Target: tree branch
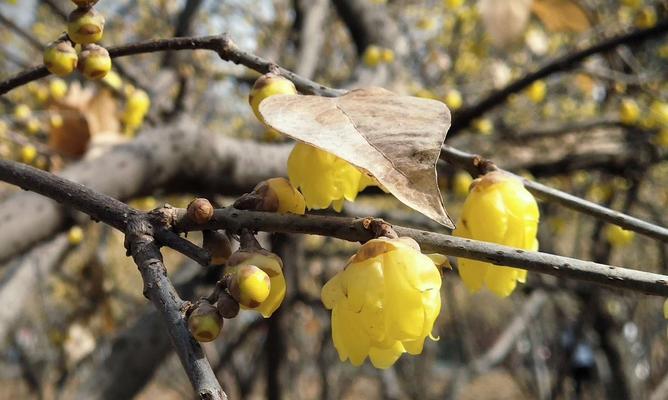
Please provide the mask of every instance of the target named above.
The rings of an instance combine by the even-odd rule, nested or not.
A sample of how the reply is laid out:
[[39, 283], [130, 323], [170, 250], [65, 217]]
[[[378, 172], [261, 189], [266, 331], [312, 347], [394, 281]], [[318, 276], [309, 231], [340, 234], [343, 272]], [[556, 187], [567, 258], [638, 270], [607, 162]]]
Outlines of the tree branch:
[[511, 94], [520, 92], [536, 81], [558, 72], [564, 72], [575, 68], [580, 62], [593, 55], [611, 50], [620, 45], [635, 44], [663, 35], [668, 31], [668, 20], [662, 20], [653, 27], [646, 29], [637, 30], [608, 39], [576, 52], [569, 53], [552, 61], [535, 71], [527, 74], [497, 91], [491, 93], [471, 107], [464, 108], [453, 114], [452, 125], [449, 132], [451, 138], [467, 127], [476, 119], [482, 116], [488, 111], [505, 102]]
[[[185, 37], [166, 39], [160, 39], [108, 48], [110, 56], [114, 58], [138, 54], [166, 51], [185, 50], [208, 50], [216, 52], [222, 60], [229, 61], [242, 65], [262, 73], [275, 72], [293, 81], [298, 89], [302, 92], [324, 96], [337, 96], [343, 94], [345, 90], [333, 89], [319, 84], [309, 79], [304, 78], [270, 61], [239, 49], [226, 34], [212, 36], [200, 37]], [[50, 72], [42, 65], [24, 71], [0, 83], [0, 96], [15, 88], [41, 78], [48, 76]]]
[[[401, 236], [407, 236], [416, 240], [424, 252], [433, 252], [488, 262], [493, 264], [520, 268], [564, 278], [575, 279], [612, 287], [632, 290], [654, 295], [668, 296], [668, 276], [591, 262], [539, 252], [532, 252], [504, 246], [399, 226], [394, 226], [395, 231]], [[271, 232], [313, 234], [338, 238], [343, 240], [365, 242], [373, 238], [374, 234], [364, 226], [369, 226], [370, 218], [353, 218], [307, 215], [303, 216], [239, 210], [229, 207], [216, 210], [212, 219], [205, 225], [193, 225], [185, 217], [186, 210], [171, 208], [162, 210], [168, 214], [164, 219], [171, 219], [173, 228], [178, 231], [187, 231], [209, 229], [224, 229], [230, 232], [236, 232], [243, 228]]]
[[[600, 205], [547, 186], [507, 172], [523, 181], [525, 188], [542, 199], [559, 204], [582, 213], [590, 215], [607, 222], [618, 225], [625, 229], [634, 231], [657, 240], [668, 242], [668, 229], [610, 209]], [[480, 156], [462, 151], [444, 144], [441, 154], [441, 159], [465, 169], [475, 177], [486, 172], [491, 169], [497, 169], [493, 162]]]
[[146, 216], [134, 214], [129, 218], [126, 233], [126, 246], [138, 267], [144, 282], [144, 295], [149, 298], [161, 315], [166, 324], [173, 345], [196, 393], [201, 400], [220, 400], [227, 399], [200, 345], [190, 334], [184, 314], [186, 303], [179, 296], [168, 277], [159, 248], [153, 237], [154, 228]]

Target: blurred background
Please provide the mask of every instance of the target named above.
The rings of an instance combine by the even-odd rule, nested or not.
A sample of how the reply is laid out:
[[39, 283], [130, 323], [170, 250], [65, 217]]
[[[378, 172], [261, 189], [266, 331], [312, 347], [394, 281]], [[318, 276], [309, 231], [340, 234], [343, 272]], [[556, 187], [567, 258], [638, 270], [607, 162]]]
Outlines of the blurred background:
[[[358, 245], [318, 236], [260, 235], [264, 245], [284, 258], [289, 288], [282, 308], [268, 321], [249, 311], [225, 322], [221, 338], [204, 346], [223, 387], [231, 399], [668, 399], [668, 349], [662, 299], [529, 273], [528, 282], [503, 300], [487, 292], [470, 295], [454, 272], [446, 272], [442, 294], [444, 305], [431, 342], [420, 357], [404, 355], [393, 368], [383, 371], [341, 363], [331, 342], [329, 315], [319, 300], [322, 284], [339, 270]], [[330, 87], [383, 86], [396, 92], [445, 101], [456, 117], [489, 94], [548, 62], [616, 35], [665, 22], [667, 2], [644, 0], [264, 0], [100, 1], [96, 7], [106, 18], [104, 47], [160, 38], [228, 33], [238, 46]], [[114, 59], [113, 72], [95, 83], [75, 73], [66, 79], [47, 77], [0, 96], [0, 155], [68, 176], [147, 211], [165, 203], [183, 207], [195, 196], [205, 196], [223, 207], [267, 177], [283, 175], [290, 141], [266, 130], [254, 117], [246, 98], [258, 73], [219, 59], [214, 52], [157, 53]], [[192, 389], [170, 345], [163, 323], [145, 298], [136, 265], [126, 256], [121, 233], [5, 184], [0, 184], [0, 343], [0, 399], [193, 399]], [[665, 227], [668, 198], [668, 40], [659, 35], [649, 40], [591, 56], [570, 71], [550, 74], [450, 135], [445, 143], [489, 157], [501, 167]], [[668, 266], [666, 245], [552, 204], [541, 202], [540, 251], [666, 274]], [[66, 0], [14, 0], [0, 4], [0, 80], [41, 62], [43, 47], [65, 31], [65, 17], [75, 7]], [[380, 191], [368, 190], [343, 210], [350, 216], [380, 216], [394, 223], [442, 232], [447, 232]], [[208, 294], [221, 271], [201, 268], [167, 248], [165, 262], [184, 300]], [[439, 165], [439, 179], [450, 215], [457, 219], [472, 177], [450, 165]], [[193, 233], [189, 238], [199, 244], [202, 238]]]

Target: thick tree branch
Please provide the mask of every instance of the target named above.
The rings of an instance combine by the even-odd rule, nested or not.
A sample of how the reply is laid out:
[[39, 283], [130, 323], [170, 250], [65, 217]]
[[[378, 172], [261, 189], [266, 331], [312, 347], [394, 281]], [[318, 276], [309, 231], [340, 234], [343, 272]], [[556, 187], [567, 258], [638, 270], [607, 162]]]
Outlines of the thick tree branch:
[[[266, 179], [284, 174], [290, 145], [262, 144], [234, 139], [203, 130], [191, 121], [184, 120], [172, 123], [168, 126], [145, 131], [136, 139], [126, 144], [117, 146], [96, 158], [72, 163], [58, 175], [80, 183], [91, 189], [117, 199], [126, 200], [153, 193], [155, 189], [163, 188], [171, 191], [240, 194], [251, 190], [256, 183]], [[31, 192], [18, 192], [0, 202], [0, 260], [4, 260], [29, 248], [41, 240], [48, 239], [71, 224], [68, 211], [52, 200]]]
[[[95, 221], [102, 221], [121, 231], [126, 232], [129, 218], [142, 213], [111, 197], [97, 192], [82, 185], [27, 165], [5, 160], [0, 160], [0, 180], [19, 186], [26, 190], [35, 192], [87, 214]], [[155, 234], [156, 238], [161, 245], [166, 245], [178, 251], [203, 265], [208, 265], [210, 256], [207, 252], [175, 234], [165, 229], [156, 229]]]
[[[524, 184], [527, 189], [537, 196], [545, 200], [559, 204], [582, 213], [590, 215], [607, 222], [618, 225], [625, 229], [634, 231], [657, 240], [668, 242], [668, 229], [610, 209], [600, 205], [522, 177], [517, 176]], [[441, 153], [441, 159], [465, 169], [474, 176], [478, 176], [492, 169], [497, 169], [493, 162], [477, 155], [465, 152], [445, 145]]]
[[[498, 265], [510, 266], [570, 279], [576, 279], [613, 287], [627, 289], [660, 296], [668, 296], [668, 276], [591, 262], [539, 252], [531, 252], [504, 246], [399, 226], [394, 226], [395, 231], [401, 236], [413, 237], [425, 252], [433, 252], [483, 261]], [[176, 231], [186, 231], [208, 229], [225, 229], [230, 232], [238, 232], [242, 227], [260, 231], [288, 233], [304, 233], [335, 237], [343, 240], [364, 242], [373, 239], [374, 235], [368, 228], [370, 219], [307, 215], [301, 216], [239, 210], [230, 207], [216, 210], [210, 223], [198, 226], [191, 224], [185, 217], [185, 209], [164, 208]]]
[[510, 95], [520, 92], [536, 81], [555, 73], [568, 71], [576, 67], [580, 62], [593, 55], [611, 50], [620, 45], [635, 44], [660, 36], [668, 32], [668, 20], [662, 20], [653, 27], [646, 29], [637, 30], [608, 39], [576, 52], [569, 53], [552, 61], [535, 71], [531, 72], [512, 82], [503, 88], [490, 94], [472, 106], [460, 110], [453, 115], [452, 124], [449, 132], [451, 137], [468, 127], [474, 120], [480, 117], [490, 110], [506, 101]]
[[153, 237], [154, 228], [149, 220], [144, 216], [134, 214], [129, 218], [126, 233], [126, 246], [138, 267], [144, 282], [144, 295], [149, 298], [161, 315], [166, 324], [173, 345], [196, 393], [201, 400], [218, 400], [227, 399], [199, 343], [190, 335], [184, 315], [186, 303], [179, 296], [168, 277], [159, 248]]

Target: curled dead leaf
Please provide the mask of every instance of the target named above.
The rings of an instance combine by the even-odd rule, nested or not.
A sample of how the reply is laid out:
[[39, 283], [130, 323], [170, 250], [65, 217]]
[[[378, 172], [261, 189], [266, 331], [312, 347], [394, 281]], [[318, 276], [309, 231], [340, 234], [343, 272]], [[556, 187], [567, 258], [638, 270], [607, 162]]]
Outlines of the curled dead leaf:
[[443, 102], [410, 96], [401, 96], [381, 88], [365, 88], [354, 90], [343, 96], [335, 98], [312, 96], [277, 95], [268, 98], [261, 103], [259, 109], [266, 123], [281, 133], [331, 153], [349, 162], [372, 176], [401, 202], [449, 228], [454, 226], [445, 209], [437, 182], [436, 165], [451, 119], [449, 110]]

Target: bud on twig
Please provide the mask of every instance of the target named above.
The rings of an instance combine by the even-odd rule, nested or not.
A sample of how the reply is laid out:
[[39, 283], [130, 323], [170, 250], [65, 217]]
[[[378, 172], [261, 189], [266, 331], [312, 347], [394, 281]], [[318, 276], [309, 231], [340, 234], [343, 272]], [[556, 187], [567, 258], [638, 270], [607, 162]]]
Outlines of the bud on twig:
[[190, 202], [187, 208], [187, 217], [192, 221], [197, 224], [204, 224], [208, 222], [212, 217], [214, 212], [214, 208], [208, 200], [204, 198], [197, 198]]

